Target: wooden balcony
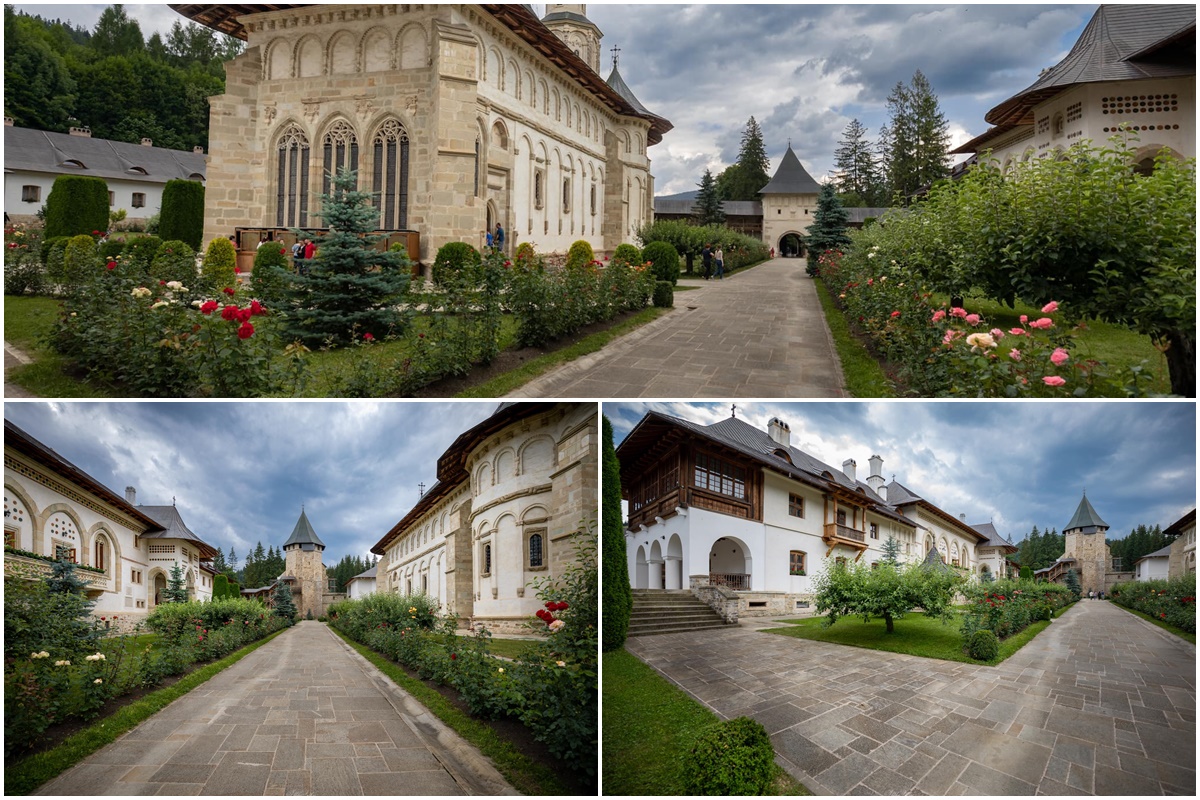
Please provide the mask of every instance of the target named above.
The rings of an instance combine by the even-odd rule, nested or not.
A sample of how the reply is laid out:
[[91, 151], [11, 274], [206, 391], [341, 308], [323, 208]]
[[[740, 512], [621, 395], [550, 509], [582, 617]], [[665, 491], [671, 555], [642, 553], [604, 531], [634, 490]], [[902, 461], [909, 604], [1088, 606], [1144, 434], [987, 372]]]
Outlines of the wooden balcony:
[[865, 551], [868, 547], [865, 532], [861, 531], [836, 523], [828, 523], [824, 525], [823, 539], [830, 549], [837, 545], [843, 545]]

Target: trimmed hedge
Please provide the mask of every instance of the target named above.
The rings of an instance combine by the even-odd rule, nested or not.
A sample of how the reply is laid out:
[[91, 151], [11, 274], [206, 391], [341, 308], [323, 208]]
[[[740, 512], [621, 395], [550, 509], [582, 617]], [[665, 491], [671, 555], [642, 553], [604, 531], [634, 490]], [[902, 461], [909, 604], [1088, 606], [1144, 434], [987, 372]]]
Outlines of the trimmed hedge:
[[460, 282], [472, 286], [477, 283], [481, 266], [481, 255], [475, 248], [464, 242], [451, 242], [444, 245], [438, 250], [432, 269], [432, 278], [435, 285], [440, 287]]
[[652, 269], [658, 281], [666, 281], [674, 285], [678, 280], [680, 274], [679, 255], [675, 247], [669, 242], [658, 241], [649, 243], [642, 252], [642, 257], [652, 264]]
[[91, 177], [65, 175], [57, 177], [47, 198], [45, 209], [45, 235], [47, 239], [63, 236], [92, 235], [106, 231], [109, 223], [109, 202], [107, 184], [103, 179]]
[[749, 796], [765, 794], [773, 777], [774, 751], [769, 737], [762, 724], [748, 717], [740, 717], [730, 720], [714, 723], [701, 731], [691, 752], [691, 758], [686, 764], [684, 777], [688, 793], [696, 795]]
[[[232, 242], [225, 238], [219, 237], [212, 240], [209, 244], [204, 257], [201, 268], [201, 277], [205, 285], [212, 291], [218, 291], [226, 287], [236, 288], [237, 284], [236, 261], [236, 250]], [[264, 245], [262, 249], [267, 249], [268, 245]]]
[[163, 240], [180, 240], [185, 242], [194, 250], [199, 250], [203, 236], [205, 187], [197, 181], [176, 179], [168, 181], [164, 187], [158, 234]]
[[669, 308], [673, 307], [673, 285], [670, 281], [660, 280], [655, 283], [653, 298], [653, 306], [661, 308]]

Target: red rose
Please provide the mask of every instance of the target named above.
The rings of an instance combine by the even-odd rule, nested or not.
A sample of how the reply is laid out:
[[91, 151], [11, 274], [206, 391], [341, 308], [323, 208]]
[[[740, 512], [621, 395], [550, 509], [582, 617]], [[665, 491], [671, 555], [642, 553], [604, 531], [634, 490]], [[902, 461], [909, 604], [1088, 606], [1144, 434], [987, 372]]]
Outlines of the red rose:
[[237, 317], [237, 321], [245, 323], [252, 317], [253, 313], [250, 308], [238, 310]]
[[218, 308], [219, 304], [215, 301], [210, 300], [202, 304], [200, 307], [201, 314], [210, 315]]
[[364, 333], [363, 337], [365, 341], [374, 341], [375, 337], [369, 332], [365, 332], [367, 333]]
[[254, 328], [252, 324], [247, 321], [240, 326], [237, 332], [238, 338], [244, 340], [250, 338], [254, 333]]
[[286, 250], [283, 248], [281, 248], [279, 252], [280, 252], [281, 255], [286, 255]]
[[425, 338], [425, 334], [423, 333], [419, 333], [418, 336], [418, 338], [423, 339]]
[[235, 290], [233, 288], [227, 287], [223, 289], [224, 293], [231, 296], [235, 294]]
[[456, 660], [457, 656], [455, 653], [451, 653], [450, 655], [450, 659], [452, 660]]
[[98, 236], [100, 235], [100, 231], [96, 230], [93, 230], [91, 235]]
[[240, 275], [241, 271], [240, 267], [235, 266], [234, 270], [235, 274]]
[[164, 280], [160, 280], [159, 284], [160, 286], [164, 286], [166, 285], [166, 281]]
[[235, 305], [226, 305], [222, 310], [221, 317], [227, 321], [236, 321], [239, 308]]
[[249, 308], [253, 316], [264, 315], [267, 313], [265, 308], [256, 300], [252, 300]]
[[106, 265], [106, 268], [111, 271], [116, 268], [117, 264], [114, 260], [109, 260]]

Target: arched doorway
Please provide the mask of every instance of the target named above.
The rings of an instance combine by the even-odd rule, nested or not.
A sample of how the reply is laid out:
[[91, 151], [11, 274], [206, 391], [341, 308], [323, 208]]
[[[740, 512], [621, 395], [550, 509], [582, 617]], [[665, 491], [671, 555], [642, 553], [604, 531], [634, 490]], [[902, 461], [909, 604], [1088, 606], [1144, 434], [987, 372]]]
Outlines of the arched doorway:
[[640, 589], [648, 588], [649, 584], [648, 571], [648, 564], [644, 546], [639, 546], [637, 551], [635, 565], [634, 583], [633, 588]]
[[786, 234], [780, 238], [778, 246], [778, 252], [781, 257], [801, 257], [805, 255], [805, 247], [803, 237], [797, 233], [792, 232]]
[[683, 563], [683, 551], [680, 537], [675, 533], [668, 543], [666, 558], [665, 588], [669, 590], [682, 589]]
[[648, 588], [652, 590], [660, 590], [664, 588], [664, 561], [659, 542], [656, 540], [651, 547], [648, 562]]
[[736, 590], [751, 590], [751, 561], [748, 549], [743, 543], [736, 539], [728, 537], [722, 537], [715, 542], [710, 549], [709, 566], [709, 578], [711, 584], [724, 586]]
[[162, 603], [167, 586], [167, 582], [166, 575], [161, 571], [157, 571], [153, 577], [153, 602], [155, 606]]

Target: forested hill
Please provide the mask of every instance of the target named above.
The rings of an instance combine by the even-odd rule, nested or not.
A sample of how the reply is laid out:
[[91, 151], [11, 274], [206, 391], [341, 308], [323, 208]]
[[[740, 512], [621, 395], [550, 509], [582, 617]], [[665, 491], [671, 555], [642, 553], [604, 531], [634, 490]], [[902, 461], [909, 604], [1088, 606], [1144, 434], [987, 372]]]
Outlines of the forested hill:
[[190, 151], [196, 144], [208, 148], [208, 97], [224, 91], [224, 61], [242, 52], [243, 42], [181, 19], [165, 38], [156, 32], [146, 40], [137, 21], [131, 18], [120, 4], [107, 7], [92, 31], [17, 11], [6, 4], [4, 35], [4, 113], [18, 126], [65, 133], [72, 126], [90, 126], [94, 137], [136, 143], [146, 136], [156, 146]]

